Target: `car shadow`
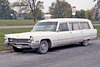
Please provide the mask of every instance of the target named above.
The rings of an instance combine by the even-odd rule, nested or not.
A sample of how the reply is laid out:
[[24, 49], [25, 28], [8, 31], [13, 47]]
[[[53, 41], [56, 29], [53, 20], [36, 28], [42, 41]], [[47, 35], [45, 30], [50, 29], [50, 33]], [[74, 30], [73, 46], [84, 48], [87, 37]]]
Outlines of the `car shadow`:
[[71, 49], [72, 48], [83, 47], [79, 44], [70, 44], [72, 45], [68, 45], [57, 47], [49, 49], [49, 52], [55, 52], [60, 50]]
[[[85, 46], [83, 46], [79, 44], [73, 44], [69, 45], [63, 46], [52, 48], [49, 49], [48, 53], [51, 52], [49, 53], [53, 52], [57, 52], [62, 50], [75, 48], [81, 47], [85, 47]], [[35, 51], [37, 50], [31, 50], [33, 49], [29, 50], [26, 49], [21, 52], [15, 52], [12, 50], [11, 50], [5, 53], [10, 53], [23, 54], [39, 54]], [[89, 43], [89, 45], [87, 46], [86, 47], [87, 47], [93, 44]]]
[[[50, 52], [56, 52], [62, 50], [74, 48], [83, 47], [79, 44], [73, 44], [71, 45], [61, 46], [59, 47], [51, 48], [48, 50], [48, 54]], [[36, 50], [25, 50], [21, 53], [26, 54], [28, 53], [37, 54]]]

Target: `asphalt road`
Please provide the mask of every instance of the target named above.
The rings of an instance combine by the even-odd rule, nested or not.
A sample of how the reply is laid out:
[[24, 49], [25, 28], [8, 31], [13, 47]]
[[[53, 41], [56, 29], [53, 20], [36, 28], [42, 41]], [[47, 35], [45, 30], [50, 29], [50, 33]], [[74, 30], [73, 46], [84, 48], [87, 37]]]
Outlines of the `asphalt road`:
[[[0, 29], [6, 29], [17, 28], [32, 28], [33, 26], [34, 25], [30, 26], [0, 26]], [[95, 26], [100, 26], [100, 24], [92, 24]]]
[[92, 24], [95, 26], [100, 26], [100, 24]]
[[79, 45], [75, 45], [67, 46], [56, 48], [50, 49], [48, 53], [46, 54], [38, 54], [34, 51], [25, 51], [18, 53], [14, 52], [13, 50], [0, 52], [0, 67], [100, 67], [100, 40], [93, 40], [95, 41], [90, 41], [89, 45], [85, 47]]

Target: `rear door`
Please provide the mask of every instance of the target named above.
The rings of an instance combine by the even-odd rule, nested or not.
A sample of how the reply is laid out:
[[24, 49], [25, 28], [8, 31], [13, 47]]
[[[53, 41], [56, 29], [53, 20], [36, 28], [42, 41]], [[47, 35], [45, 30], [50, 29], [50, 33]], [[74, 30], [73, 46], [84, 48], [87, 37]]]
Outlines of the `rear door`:
[[91, 39], [91, 37], [95, 36], [91, 33], [94, 33], [93, 29], [91, 29], [88, 22], [80, 22], [80, 25], [83, 32], [82, 35], [83, 33], [82, 38], [83, 36], [83, 40], [90, 39]]
[[82, 41], [82, 29], [81, 31], [80, 26], [78, 22], [71, 22], [69, 23], [70, 29], [71, 38], [72, 44], [74, 42], [78, 42]]

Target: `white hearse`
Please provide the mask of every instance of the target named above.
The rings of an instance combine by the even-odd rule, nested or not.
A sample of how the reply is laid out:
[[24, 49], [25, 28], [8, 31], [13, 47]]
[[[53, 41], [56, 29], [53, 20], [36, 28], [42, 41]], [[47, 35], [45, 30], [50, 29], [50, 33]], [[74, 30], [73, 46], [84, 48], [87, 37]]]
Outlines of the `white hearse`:
[[53, 48], [54, 47], [67, 45], [69, 44], [80, 43], [80, 44], [85, 46], [88, 45], [88, 41], [91, 39], [93, 39], [97, 37], [97, 30], [93, 28], [93, 26], [90, 20], [86, 19], [70, 18], [60, 18], [62, 19], [58, 18], [60, 19], [52, 19], [44, 20], [40, 21], [36, 24], [31, 32], [28, 32], [16, 34], [8, 34], [4, 36], [5, 42], [6, 45], [8, 46], [12, 46], [14, 51], [17, 52], [18, 52], [24, 49], [28, 48], [32, 49], [36, 49], [38, 53], [45, 54], [43, 53], [47, 53], [49, 48]]

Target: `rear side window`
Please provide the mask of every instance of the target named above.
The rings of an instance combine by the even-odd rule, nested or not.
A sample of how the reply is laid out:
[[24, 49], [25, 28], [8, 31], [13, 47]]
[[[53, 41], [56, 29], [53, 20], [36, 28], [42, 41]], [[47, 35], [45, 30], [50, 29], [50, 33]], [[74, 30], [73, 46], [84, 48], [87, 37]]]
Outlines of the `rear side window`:
[[69, 23], [70, 29], [71, 31], [76, 30], [80, 30], [80, 28], [78, 22], [73, 22], [75, 23]]
[[81, 29], [90, 29], [90, 27], [88, 23], [89, 22], [80, 22]]
[[69, 31], [68, 24], [66, 23], [61, 23], [59, 27], [60, 31]]

